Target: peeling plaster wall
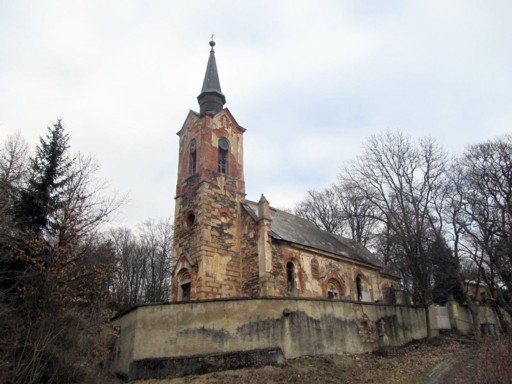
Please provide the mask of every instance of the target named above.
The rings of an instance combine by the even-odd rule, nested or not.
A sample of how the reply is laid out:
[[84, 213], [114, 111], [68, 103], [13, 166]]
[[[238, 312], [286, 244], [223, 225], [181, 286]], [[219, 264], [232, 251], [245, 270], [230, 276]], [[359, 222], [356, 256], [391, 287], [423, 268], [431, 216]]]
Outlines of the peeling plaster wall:
[[363, 292], [367, 299], [363, 301], [378, 302], [383, 302], [383, 288], [390, 287], [398, 288], [397, 282], [381, 276], [377, 270], [350, 261], [328, 256], [321, 252], [315, 252], [304, 247], [296, 246], [283, 242], [274, 241], [272, 248], [273, 270], [272, 269], [273, 283], [269, 290], [271, 296], [284, 296], [288, 295], [285, 268], [289, 261], [293, 262], [295, 269], [295, 285], [298, 290], [297, 295], [301, 297], [318, 298], [326, 298], [328, 282], [332, 279], [339, 283], [340, 293], [340, 298], [350, 300], [357, 300], [356, 278], [361, 275]]
[[150, 359], [168, 359], [268, 349], [281, 349], [286, 359], [307, 355], [368, 352], [375, 350], [381, 345], [401, 345], [415, 339], [421, 339], [427, 336], [424, 308], [358, 303], [339, 301], [302, 299], [236, 299], [143, 306], [133, 309], [113, 322], [121, 330], [116, 347], [115, 368], [117, 372], [130, 378], [130, 366], [134, 367], [135, 362]]

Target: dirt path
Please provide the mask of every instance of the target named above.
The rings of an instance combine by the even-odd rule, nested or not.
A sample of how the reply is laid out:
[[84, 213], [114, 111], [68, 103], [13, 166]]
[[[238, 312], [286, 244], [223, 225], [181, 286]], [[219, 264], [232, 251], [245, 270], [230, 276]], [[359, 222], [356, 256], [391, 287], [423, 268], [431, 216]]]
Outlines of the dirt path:
[[445, 377], [447, 376], [454, 365], [454, 358], [450, 358], [442, 361], [435, 366], [428, 374], [428, 380], [426, 384], [443, 384], [445, 381]]
[[140, 381], [134, 383], [141, 384], [231, 384], [249, 383], [253, 384], [302, 383], [333, 383], [361, 384], [365, 383], [386, 384], [441, 384], [444, 376], [455, 362], [471, 347], [449, 338], [439, 338], [430, 343], [415, 343], [402, 348], [393, 349], [384, 354], [338, 355], [315, 357], [303, 357], [287, 361], [284, 366], [270, 366], [212, 373], [201, 375], [194, 375], [176, 379]]

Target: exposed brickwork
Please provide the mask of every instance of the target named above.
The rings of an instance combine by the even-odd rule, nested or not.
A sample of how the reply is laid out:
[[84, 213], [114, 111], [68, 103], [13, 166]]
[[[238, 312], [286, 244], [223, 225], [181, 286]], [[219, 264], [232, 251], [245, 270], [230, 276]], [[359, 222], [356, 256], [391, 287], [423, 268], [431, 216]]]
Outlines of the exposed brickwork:
[[[378, 340], [377, 323], [369, 319], [367, 315], [363, 313], [361, 317], [359, 317], [356, 323], [358, 332], [360, 338], [363, 343], [373, 344], [377, 342]], [[358, 310], [357, 308], [356, 312], [363, 312]]]
[[[204, 299], [220, 297], [235, 297], [241, 295], [241, 203], [245, 197], [243, 174], [243, 131], [232, 117], [228, 110], [224, 110], [212, 117], [208, 115], [200, 116], [191, 111], [179, 135], [180, 141], [178, 179], [176, 194], [174, 258], [182, 265], [174, 266], [172, 300], [178, 300], [179, 290], [178, 272], [183, 268], [197, 269], [197, 273], [191, 273], [191, 299]], [[218, 172], [218, 143], [220, 138], [225, 138], [229, 143], [228, 169], [225, 175]], [[189, 145], [193, 138], [196, 142], [196, 173], [191, 175]], [[189, 216], [192, 212], [195, 218], [194, 223], [190, 226]], [[188, 265], [188, 260], [195, 266]]]

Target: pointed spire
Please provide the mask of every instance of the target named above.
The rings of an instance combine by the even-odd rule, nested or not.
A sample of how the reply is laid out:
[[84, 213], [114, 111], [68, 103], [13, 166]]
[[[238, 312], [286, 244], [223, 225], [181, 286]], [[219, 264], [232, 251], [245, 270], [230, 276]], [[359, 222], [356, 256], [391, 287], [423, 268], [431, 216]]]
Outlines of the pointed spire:
[[259, 204], [266, 204], [264, 203], [268, 204], [268, 201], [262, 192], [258, 205]]
[[197, 98], [200, 106], [200, 113], [203, 114], [209, 113], [214, 114], [222, 110], [225, 103], [225, 97], [222, 93], [216, 64], [214, 47], [215, 43], [212, 38], [209, 44], [211, 47], [209, 58], [205, 75], [201, 92]]

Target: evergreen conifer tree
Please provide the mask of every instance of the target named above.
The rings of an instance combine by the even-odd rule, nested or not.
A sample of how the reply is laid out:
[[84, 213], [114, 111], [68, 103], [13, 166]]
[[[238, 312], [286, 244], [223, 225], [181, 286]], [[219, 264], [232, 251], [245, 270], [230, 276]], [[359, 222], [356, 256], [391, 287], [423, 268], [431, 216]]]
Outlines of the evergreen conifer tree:
[[452, 298], [461, 303], [465, 300], [460, 283], [459, 272], [460, 268], [458, 260], [453, 254], [453, 252], [447, 244], [445, 240], [442, 236], [436, 236], [434, 240], [429, 247], [429, 252], [431, 255], [434, 282], [432, 295], [434, 302], [441, 304], [445, 303]]
[[15, 209], [16, 222], [20, 229], [30, 231], [40, 236], [54, 235], [56, 228], [51, 219], [51, 213], [59, 208], [61, 204], [60, 193], [63, 186], [66, 182], [68, 171], [72, 162], [69, 158], [67, 152], [69, 145], [69, 136], [65, 131], [60, 119], [49, 128], [46, 138], [40, 138], [40, 142], [36, 149], [36, 153], [31, 162], [30, 176], [27, 187], [21, 191]]

